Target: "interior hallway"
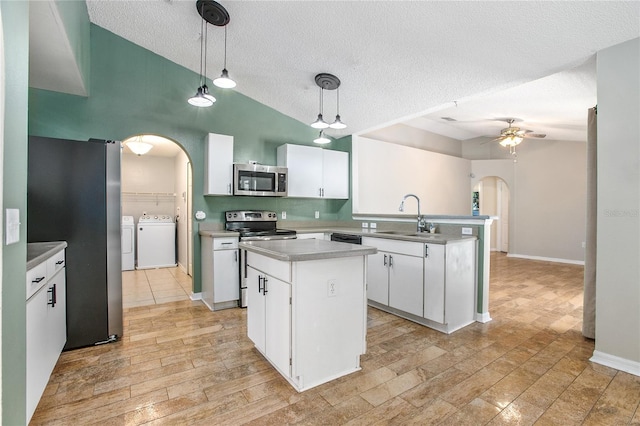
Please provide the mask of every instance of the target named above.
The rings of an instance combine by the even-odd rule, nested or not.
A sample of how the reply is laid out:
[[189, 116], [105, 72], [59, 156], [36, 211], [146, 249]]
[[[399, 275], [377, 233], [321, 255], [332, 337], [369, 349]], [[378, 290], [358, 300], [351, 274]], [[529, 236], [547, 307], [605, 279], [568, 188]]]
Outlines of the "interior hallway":
[[126, 271], [122, 271], [123, 308], [129, 308], [180, 301], [189, 301], [192, 287], [192, 278], [188, 275], [179, 267], [172, 267], [170, 268], [148, 269]]
[[485, 324], [475, 323], [449, 336], [371, 308], [368, 313], [367, 354], [361, 357], [362, 370], [299, 394], [254, 349], [246, 334], [246, 309], [233, 309], [211, 312], [199, 302], [184, 301], [124, 309], [125, 330], [123, 339], [117, 343], [63, 353], [33, 419], [32, 424], [74, 424], [155, 425], [170, 424], [237, 425], [241, 424], [362, 425], [376, 424], [519, 425], [624, 425], [640, 423], [640, 377], [588, 362], [595, 344], [581, 335], [582, 299], [582, 266], [510, 258], [494, 253], [492, 257], [490, 312], [494, 320]]

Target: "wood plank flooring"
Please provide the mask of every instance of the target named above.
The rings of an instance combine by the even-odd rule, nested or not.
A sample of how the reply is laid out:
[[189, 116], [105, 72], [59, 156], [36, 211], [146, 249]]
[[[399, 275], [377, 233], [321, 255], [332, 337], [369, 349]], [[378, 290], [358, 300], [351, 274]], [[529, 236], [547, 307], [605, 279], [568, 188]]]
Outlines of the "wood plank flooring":
[[258, 424], [263, 425], [369, 425], [373, 424], [516, 425], [617, 425], [640, 424], [640, 377], [588, 362], [595, 344], [581, 335], [583, 267], [509, 258], [502, 254], [492, 254], [490, 310], [493, 321], [485, 324], [476, 323], [448, 336], [372, 308], [368, 312], [368, 350], [361, 360], [363, 370], [302, 393], [296, 393], [260, 355], [246, 336], [246, 310], [239, 309], [211, 312], [198, 302], [176, 302], [124, 309], [125, 330], [123, 339], [117, 343], [67, 352], [62, 354], [31, 424], [88, 425], [180, 425], [187, 424], [220, 425]]

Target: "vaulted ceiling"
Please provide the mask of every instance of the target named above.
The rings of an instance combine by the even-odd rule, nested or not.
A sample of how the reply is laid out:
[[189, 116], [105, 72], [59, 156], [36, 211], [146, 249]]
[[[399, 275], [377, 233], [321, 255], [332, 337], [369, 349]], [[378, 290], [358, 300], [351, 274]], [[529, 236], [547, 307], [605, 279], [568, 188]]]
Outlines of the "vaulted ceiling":
[[[318, 113], [319, 90], [314, 81], [316, 73], [327, 72], [340, 77], [340, 114], [349, 127], [327, 132], [333, 136], [360, 133], [392, 124], [401, 123], [462, 140], [484, 135], [497, 135], [506, 123], [496, 119], [512, 117], [522, 120], [519, 125], [558, 140], [584, 140], [586, 109], [597, 103], [594, 56], [597, 51], [640, 36], [640, 3], [636, 1], [526, 1], [522, 2], [488, 1], [222, 1], [229, 13], [227, 69], [238, 84], [236, 90], [243, 94], [305, 123], [313, 121]], [[91, 22], [198, 73], [200, 57], [200, 19], [194, 0], [132, 1], [86, 0]], [[224, 28], [209, 26], [207, 77], [217, 78], [223, 66]], [[332, 119], [336, 112], [335, 91], [325, 91], [324, 116]], [[37, 88], [46, 85], [46, 77], [41, 76]]]

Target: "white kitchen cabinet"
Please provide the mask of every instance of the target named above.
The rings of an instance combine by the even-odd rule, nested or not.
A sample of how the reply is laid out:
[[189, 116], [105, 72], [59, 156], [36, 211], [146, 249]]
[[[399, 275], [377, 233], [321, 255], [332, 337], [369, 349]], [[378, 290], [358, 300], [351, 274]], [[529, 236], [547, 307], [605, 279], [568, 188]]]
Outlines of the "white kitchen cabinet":
[[316, 147], [288, 144], [277, 147], [278, 166], [288, 167], [288, 197], [349, 199], [349, 154], [345, 152], [324, 149]]
[[379, 251], [376, 255], [370, 256], [368, 264], [368, 282], [367, 295], [368, 299], [411, 314], [422, 316], [423, 312], [423, 244], [416, 242], [411, 242], [373, 238], [363, 238], [362, 244], [376, 247]]
[[426, 244], [425, 250], [424, 273], [424, 318], [440, 323], [445, 323], [445, 245], [433, 244]]
[[210, 133], [205, 137], [205, 152], [204, 195], [233, 195], [233, 180], [232, 176], [233, 172], [233, 152], [234, 140], [233, 136]]
[[257, 347], [283, 375], [291, 376], [290, 356], [291, 312], [290, 298], [291, 294], [291, 285], [272, 276], [260, 272], [252, 267], [247, 267], [247, 305], [251, 307], [247, 312], [247, 318], [248, 335]]
[[298, 239], [323, 239], [321, 240], [327, 239], [325, 235], [325, 233], [299, 233], [299, 231], [296, 235], [297, 240]]
[[206, 235], [201, 235], [201, 260], [202, 282], [202, 299], [206, 306], [213, 311], [223, 309], [237, 307], [240, 296], [239, 275], [239, 262], [238, 237], [213, 237]]
[[[27, 289], [33, 290], [26, 302], [26, 398], [27, 420], [30, 420], [44, 391], [66, 341], [66, 270], [64, 266], [64, 249], [45, 261], [31, 269], [27, 273]], [[40, 287], [35, 289], [34, 282]]]

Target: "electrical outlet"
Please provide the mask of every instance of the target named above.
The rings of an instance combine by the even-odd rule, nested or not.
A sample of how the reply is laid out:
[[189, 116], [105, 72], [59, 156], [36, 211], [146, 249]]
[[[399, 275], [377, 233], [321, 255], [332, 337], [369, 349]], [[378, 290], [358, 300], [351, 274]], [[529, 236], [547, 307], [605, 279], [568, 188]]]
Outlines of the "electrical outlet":
[[371, 229], [375, 229], [377, 228], [377, 224], [373, 222], [372, 221], [369, 225]]
[[315, 217], [317, 220], [320, 216], [320, 212], [319, 211], [315, 211]]
[[463, 227], [462, 230], [462, 235], [472, 235], [472, 228], [467, 227]]
[[362, 228], [368, 228], [369, 226], [370, 225], [366, 222], [362, 222]]
[[282, 211], [281, 214], [281, 219], [284, 219], [282, 220], [286, 219], [286, 211]]
[[328, 297], [333, 297], [337, 296], [338, 291], [336, 281], [335, 279], [329, 279], [327, 283], [327, 293]]

